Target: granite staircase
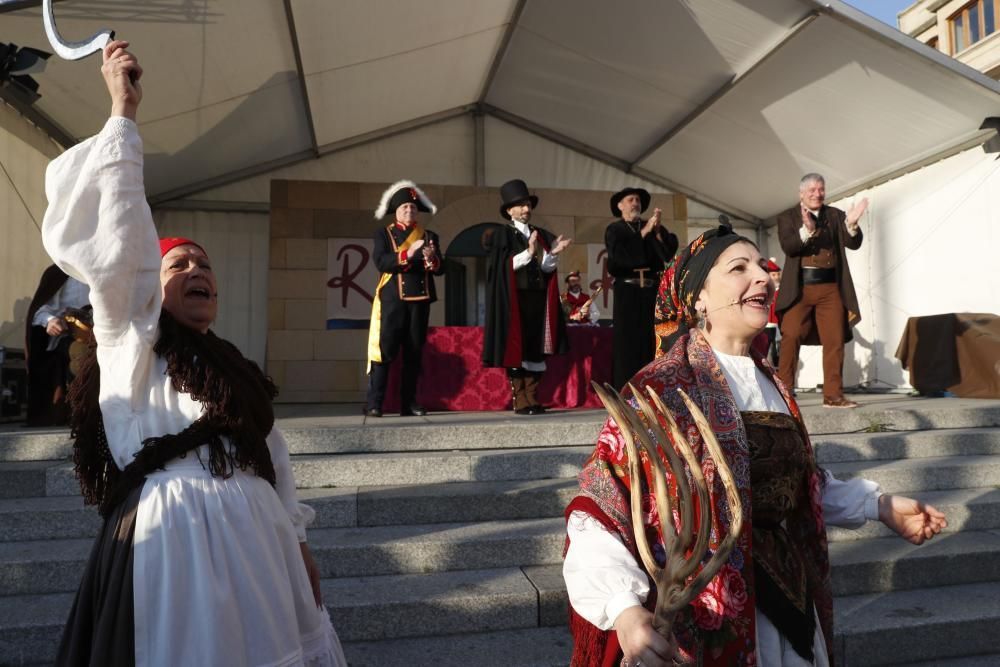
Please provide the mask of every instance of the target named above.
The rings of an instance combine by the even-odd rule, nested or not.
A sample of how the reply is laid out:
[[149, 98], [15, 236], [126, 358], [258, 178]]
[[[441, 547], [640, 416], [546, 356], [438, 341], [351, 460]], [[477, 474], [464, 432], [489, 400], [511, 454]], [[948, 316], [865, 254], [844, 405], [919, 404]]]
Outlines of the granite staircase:
[[[571, 644], [566, 626], [566, 598], [560, 570], [564, 506], [575, 493], [575, 475], [591, 448], [603, 417], [596, 410], [516, 419], [507, 414], [466, 414], [362, 421], [361, 416], [332, 416], [318, 406], [283, 406], [279, 423], [288, 438], [302, 498], [318, 511], [309, 541], [323, 574], [324, 597], [352, 665], [490, 665], [516, 667], [567, 665]], [[912, 547], [872, 522], [859, 531], [830, 529], [836, 600], [838, 663], [845, 665], [924, 664], [977, 666], [1000, 662], [1000, 402], [874, 398], [858, 411], [805, 410], [820, 463], [842, 479], [861, 475], [878, 481], [886, 491], [906, 493], [928, 500], [949, 514], [948, 533], [922, 547]], [[65, 432], [6, 429], [0, 433], [0, 665], [50, 664], [98, 524], [95, 510], [83, 506], [69, 462]]]

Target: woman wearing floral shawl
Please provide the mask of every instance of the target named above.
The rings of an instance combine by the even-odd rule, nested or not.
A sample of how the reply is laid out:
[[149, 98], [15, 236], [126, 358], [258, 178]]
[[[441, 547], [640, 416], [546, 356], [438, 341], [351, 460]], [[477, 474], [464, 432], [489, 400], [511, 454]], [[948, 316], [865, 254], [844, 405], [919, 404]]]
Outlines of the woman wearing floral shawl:
[[[765, 327], [774, 290], [756, 245], [724, 224], [699, 236], [680, 254], [662, 280], [657, 306], [661, 355], [632, 378], [634, 387], [652, 386], [675, 416], [701, 463], [709, 489], [711, 512], [710, 556], [727, 534], [731, 514], [712, 459], [676, 389], [683, 389], [706, 415], [735, 476], [744, 511], [743, 528], [727, 563], [692, 603], [678, 614], [671, 642], [652, 630], [653, 589], [636, 550], [629, 503], [628, 461], [618, 424], [608, 418], [592, 455], [580, 475], [580, 491], [566, 510], [568, 535], [564, 571], [570, 602], [574, 649], [572, 666], [649, 667], [674, 664], [795, 666], [832, 664], [832, 600], [825, 524], [855, 528], [877, 518], [912, 543], [920, 544], [947, 526], [943, 513], [916, 500], [881, 493], [877, 484], [860, 478], [842, 483], [818, 467], [797, 405], [766, 360], [750, 350], [750, 342]], [[644, 461], [644, 529], [661, 567], [665, 559], [655, 501], [648, 491], [649, 463]], [[679, 501], [673, 478], [667, 478], [673, 508]], [[636, 408], [630, 389], [622, 396]]]

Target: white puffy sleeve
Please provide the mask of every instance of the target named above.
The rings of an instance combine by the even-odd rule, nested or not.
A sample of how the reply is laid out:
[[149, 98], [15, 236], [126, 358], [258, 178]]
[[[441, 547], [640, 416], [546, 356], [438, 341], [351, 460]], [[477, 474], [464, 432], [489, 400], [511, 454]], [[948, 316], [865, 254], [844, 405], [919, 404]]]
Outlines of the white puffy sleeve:
[[315, 511], [309, 506], [299, 502], [292, 470], [287, 443], [279, 429], [275, 426], [266, 439], [276, 476], [276, 491], [294, 526], [300, 542], [306, 542], [306, 527], [312, 523], [315, 517]]
[[867, 520], [878, 520], [878, 500], [882, 493], [880, 486], [871, 480], [856, 478], [845, 481], [838, 480], [828, 471], [824, 471], [825, 479], [822, 501], [824, 520], [828, 525], [854, 529], [861, 527]]
[[111, 117], [99, 134], [71, 148], [50, 163], [46, 173], [46, 193], [48, 200], [42, 231], [44, 248], [63, 271], [91, 287], [90, 299], [94, 312], [94, 332], [99, 346], [112, 347], [118, 344], [131, 326], [146, 340], [154, 337], [160, 309], [159, 256], [158, 238], [144, 192], [142, 143], [135, 122], [121, 117]]
[[575, 611], [590, 623], [602, 630], [610, 630], [617, 616], [627, 608], [642, 604], [649, 592], [648, 577], [619, 538], [610, 532], [585, 512], [573, 511], [567, 523], [567, 531], [570, 541], [563, 567], [563, 573], [570, 603]]

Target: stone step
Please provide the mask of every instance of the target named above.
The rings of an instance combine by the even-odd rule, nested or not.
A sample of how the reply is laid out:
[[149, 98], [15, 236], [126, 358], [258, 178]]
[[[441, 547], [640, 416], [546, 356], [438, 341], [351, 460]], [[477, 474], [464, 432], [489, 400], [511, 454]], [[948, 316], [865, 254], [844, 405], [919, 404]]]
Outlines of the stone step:
[[[561, 619], [544, 611], [545, 587], [536, 589], [537, 575], [530, 580], [518, 569], [453, 572], [436, 575], [408, 575], [323, 582], [325, 598], [352, 665], [397, 665], [450, 664], [452, 650], [468, 664], [470, 656], [477, 655], [476, 664], [488, 664], [493, 655], [506, 655], [506, 665], [565, 664], [570, 648], [564, 608]], [[911, 665], [926, 659], [954, 661], [954, 666], [988, 664], [966, 656], [1000, 651], [1000, 636], [994, 631], [1000, 621], [1000, 583], [991, 582], [835, 598], [837, 665]], [[74, 596], [67, 594], [8, 597], [0, 607], [0, 664], [50, 660]], [[443, 634], [465, 629], [480, 631], [473, 634]], [[404, 640], [397, 637], [416, 633], [421, 635]], [[550, 625], [548, 633], [537, 624]], [[493, 640], [508, 642], [500, 647]]]
[[835, 621], [837, 664], [849, 667], [856, 665], [912, 665], [916, 663], [949, 659], [1000, 652], [1000, 583], [991, 582], [835, 598]]
[[879, 483], [886, 493], [912, 493], [950, 489], [970, 489], [995, 487], [1000, 479], [1000, 456], [971, 455], [967, 456], [950, 456], [880, 461], [858, 461], [828, 464], [823, 466], [839, 479], [846, 480], [861, 476]]
[[[312, 529], [485, 521], [561, 517], [567, 504], [578, 493], [575, 479], [551, 479], [507, 482], [473, 482], [409, 486], [300, 489], [300, 499], [314, 508], [317, 513]], [[84, 505], [80, 496], [64, 496], [0, 500], [0, 542], [25, 541], [95, 537], [101, 524], [95, 509]], [[943, 511], [949, 519], [948, 531], [1000, 529], [1000, 490], [983, 488], [916, 493], [917, 497]], [[891, 531], [879, 522], [870, 522], [858, 530], [828, 527], [830, 542], [890, 536]]]
[[933, 430], [821, 435], [812, 438], [818, 463], [822, 465], [843, 462], [924, 458], [931, 457], [1000, 454], [1000, 428], [957, 428]]
[[[561, 478], [575, 478], [594, 446], [586, 446], [435, 452], [411, 452], [376, 454], [350, 454], [338, 456], [292, 456], [292, 466], [296, 482], [301, 489], [336, 487], [411, 485], [478, 481], [483, 482]], [[71, 463], [60, 461], [0, 462], [0, 499], [48, 496], [76, 496], [80, 494], [79, 485]]]
[[[591, 450], [591, 446], [509, 449], [464, 452], [410, 453], [330, 456], [293, 456], [293, 467], [298, 485], [304, 488], [437, 484], [450, 482], [534, 480], [552, 478], [574, 478]], [[857, 461], [829, 463], [824, 466], [840, 479], [848, 479], [861, 475], [878, 482], [887, 493], [992, 487], [1000, 477], [1000, 455], [965, 455], [892, 460]], [[42, 461], [0, 463], [0, 481], [8, 482], [3, 488], [7, 498], [79, 495], [79, 486], [70, 463]]]
[[1000, 653], [992, 653], [990, 654], [976, 655], [963, 657], [939, 659], [928, 661], [901, 663], [895, 663], [900, 667], [906, 666], [907, 667], [995, 667], [1000, 664]]
[[[565, 536], [562, 517], [484, 522], [324, 529], [310, 531], [310, 546], [324, 578], [364, 577], [552, 565], [560, 565]], [[1000, 581], [1000, 534], [996, 531], [970, 531], [945, 534], [918, 548], [894, 536], [832, 542], [830, 548], [836, 594], [849, 595], [930, 586], [940, 586], [979, 581]], [[92, 539], [66, 539], [0, 543], [0, 596], [65, 592], [75, 590], [92, 544]]]
[[547, 627], [484, 633], [464, 634], [384, 641], [345, 643], [344, 652], [351, 667], [468, 667], [472, 665], [479, 667], [564, 667], [569, 663], [573, 644], [568, 627], [564, 624], [560, 627]]
[[[501, 446], [511, 449], [593, 444], [605, 417], [604, 410], [578, 410], [549, 413], [527, 419], [504, 412], [482, 413], [437, 413], [421, 418], [386, 418], [382, 420], [366, 420], [360, 415], [329, 415], [337, 406], [290, 406], [276, 422], [288, 441], [292, 454], [324, 454], [491, 449]], [[862, 407], [856, 410], [832, 410], [806, 405], [803, 414], [808, 431], [814, 437], [828, 434], [873, 433], [888, 431], [925, 431], [939, 429], [974, 429], [1000, 426], [1000, 401], [967, 399], [921, 399], [897, 396], [864, 396]], [[70, 454], [67, 430], [29, 429], [16, 427], [0, 427], [0, 461], [67, 459]], [[807, 396], [801, 402], [808, 403], [813, 400]]]

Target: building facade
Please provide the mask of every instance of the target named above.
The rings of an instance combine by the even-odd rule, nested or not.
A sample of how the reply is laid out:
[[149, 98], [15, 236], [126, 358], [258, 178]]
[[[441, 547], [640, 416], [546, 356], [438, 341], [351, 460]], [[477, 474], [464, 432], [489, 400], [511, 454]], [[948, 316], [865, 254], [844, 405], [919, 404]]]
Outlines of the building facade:
[[1000, 78], [1000, 0], [919, 0], [898, 14], [898, 26], [901, 31], [930, 46], [996, 79]]

